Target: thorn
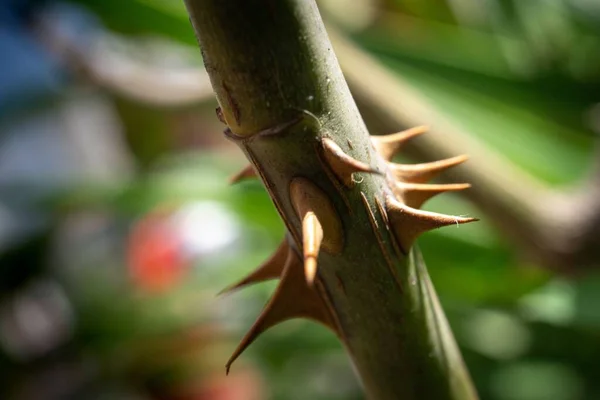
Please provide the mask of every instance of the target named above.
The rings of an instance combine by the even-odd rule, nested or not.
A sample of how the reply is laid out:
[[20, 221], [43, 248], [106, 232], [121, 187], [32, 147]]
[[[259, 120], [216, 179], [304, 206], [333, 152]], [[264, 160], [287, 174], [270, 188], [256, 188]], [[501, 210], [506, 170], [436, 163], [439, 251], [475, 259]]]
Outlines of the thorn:
[[386, 209], [388, 216], [390, 227], [394, 234], [401, 248], [402, 248], [406, 254], [414, 242], [420, 235], [428, 231], [445, 226], [456, 224], [462, 224], [479, 220], [475, 218], [467, 218], [447, 215], [424, 211], [413, 208], [399, 202], [389, 195], [386, 199]]
[[348, 187], [352, 187], [354, 183], [352, 179], [352, 174], [356, 172], [364, 172], [381, 174], [381, 172], [374, 169], [368, 165], [353, 158], [345, 153], [332, 139], [324, 138], [322, 142], [324, 150], [324, 155], [327, 162], [331, 169], [340, 180]]
[[302, 242], [306, 282], [312, 286], [317, 270], [317, 260], [321, 248], [332, 254], [340, 254], [344, 238], [341, 222], [327, 195], [315, 185], [305, 178], [298, 177], [293, 179], [290, 185], [290, 197], [294, 208], [301, 222], [302, 232]]
[[304, 264], [304, 268], [306, 280], [309, 286], [313, 285], [317, 269], [317, 260], [320, 248], [323, 238], [323, 229], [316, 215], [312, 212], [307, 212], [304, 216], [302, 223], [303, 246]]
[[229, 179], [229, 183], [231, 184], [235, 184], [245, 179], [254, 178], [258, 177], [252, 165], [249, 165], [245, 167], [240, 171]]
[[307, 318], [325, 325], [337, 333], [336, 329], [324, 303], [315, 290], [306, 284], [301, 261], [294, 251], [289, 251], [282, 278], [272, 297], [267, 303], [262, 312], [233, 353], [225, 366], [228, 373], [232, 364], [247, 347], [264, 331], [286, 320], [297, 318]]
[[398, 164], [390, 163], [388, 164], [394, 175], [397, 179], [405, 182], [416, 183], [424, 183], [432, 179], [447, 169], [465, 162], [469, 157], [465, 155], [462, 155], [450, 158], [433, 162], [417, 164]]
[[419, 208], [428, 200], [438, 194], [451, 191], [460, 191], [471, 187], [471, 184], [421, 184], [413, 183], [397, 182], [394, 189], [394, 193], [400, 197], [407, 206], [415, 208]]
[[249, 285], [273, 279], [279, 278], [283, 271], [288, 254], [291, 250], [286, 237], [284, 239], [273, 255], [247, 276], [233, 285], [229, 286], [218, 293], [220, 295], [234, 291]]
[[371, 140], [376, 150], [384, 159], [388, 161], [392, 159], [406, 141], [414, 137], [421, 135], [427, 131], [428, 127], [424, 126], [419, 126], [400, 132], [394, 134], [377, 136], [371, 136]]

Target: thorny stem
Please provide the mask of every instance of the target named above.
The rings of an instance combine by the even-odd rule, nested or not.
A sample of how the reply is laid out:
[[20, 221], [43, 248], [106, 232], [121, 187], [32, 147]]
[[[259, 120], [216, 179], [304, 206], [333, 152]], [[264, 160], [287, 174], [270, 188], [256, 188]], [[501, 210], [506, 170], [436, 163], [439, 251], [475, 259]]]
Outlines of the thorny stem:
[[600, 189], [600, 167], [595, 171], [591, 179], [582, 182], [580, 193], [559, 192], [551, 189], [482, 144], [446, 119], [400, 76], [389, 71], [371, 56], [330, 27], [328, 31], [346, 78], [365, 121], [372, 132], [381, 133], [426, 123], [430, 126], [430, 133], [406, 144], [406, 152], [419, 161], [441, 159], [461, 153], [469, 154], [469, 162], [450, 171], [443, 176], [450, 181], [472, 183], [472, 189], [463, 193], [486, 214], [488, 220], [496, 224], [525, 256], [541, 265], [564, 272], [571, 272], [578, 267], [590, 267], [600, 259], [600, 241], [596, 221], [600, 220], [600, 202], [597, 193]]
[[302, 248], [302, 227], [290, 196], [290, 183], [300, 177], [321, 190], [336, 211], [343, 231], [343, 245], [339, 253], [323, 251], [319, 254], [318, 269], [314, 288], [356, 368], [370, 399], [402, 399], [471, 400], [477, 397], [433, 289], [424, 264], [416, 247], [405, 255], [396, 241], [385, 212], [385, 200], [391, 193], [390, 183], [382, 173], [363, 173], [348, 186], [334, 176], [322, 156], [321, 144], [327, 137], [354, 159], [373, 167], [373, 171], [385, 171], [387, 166], [371, 144], [368, 133], [347, 86], [330, 44], [314, 0], [185, 0], [201, 47], [208, 72], [228, 126], [228, 136], [242, 148], [259, 174], [292, 237], [291, 247]]
[[[517, 248], [538, 264], [565, 272], [571, 272], [599, 266], [600, 252], [600, 235], [597, 230], [600, 213], [599, 179], [583, 180], [577, 193], [552, 191], [484, 146], [473, 142], [472, 136], [438, 117], [439, 112], [432, 107], [426, 113], [437, 123], [433, 128], [434, 133], [445, 133], [449, 140], [422, 139], [406, 147], [406, 154], [411, 155], [418, 161], [437, 159], [444, 155], [455, 154], [456, 142], [461, 144], [471, 155], [478, 155], [447, 177], [455, 181], [478, 182], [468, 193], [469, 198], [485, 212], [488, 220], [496, 223]], [[82, 53], [79, 48], [50, 27], [42, 24], [43, 36], [51, 47], [74, 65], [81, 67], [80, 72], [95, 83], [136, 101], [162, 107], [186, 106], [206, 101], [213, 93], [205, 88], [208, 77], [205, 70], [194, 70], [171, 81], [165, 80], [163, 74], [147, 66], [135, 63], [119, 54], [113, 54], [107, 49], [97, 54]], [[399, 76], [384, 70], [376, 60], [337, 33], [330, 26], [329, 31], [334, 38], [335, 49], [352, 88], [360, 110], [373, 132], [388, 132], [403, 126], [408, 128], [422, 121], [423, 113], [410, 114], [403, 111], [413, 109], [414, 95]], [[127, 64], [133, 72], [124, 75], [114, 74], [105, 65], [107, 59]], [[423, 99], [416, 96], [420, 109], [429, 108]], [[504, 171], [502, 179], [496, 179], [499, 171]], [[488, 176], [480, 171], [493, 172]], [[431, 148], [429, 142], [436, 142]], [[532, 199], [540, 202], [535, 205]]]

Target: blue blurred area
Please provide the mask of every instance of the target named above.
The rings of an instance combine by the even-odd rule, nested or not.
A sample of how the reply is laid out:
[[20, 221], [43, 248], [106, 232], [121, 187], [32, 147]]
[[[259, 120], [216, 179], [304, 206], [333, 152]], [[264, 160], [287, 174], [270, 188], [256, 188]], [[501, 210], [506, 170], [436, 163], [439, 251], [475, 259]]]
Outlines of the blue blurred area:
[[5, 0], [0, 5], [0, 52], [5, 55], [4, 59], [0, 64], [0, 118], [8, 113], [16, 111], [25, 106], [51, 95], [57, 95], [63, 87], [63, 71], [58, 62], [38, 41], [32, 34], [29, 27], [36, 14], [37, 10], [49, 2], [46, 1], [12, 0]]
[[49, 218], [39, 204], [44, 198], [73, 183], [78, 169], [76, 157], [67, 144], [60, 109], [61, 96], [65, 95], [72, 78], [72, 67], [52, 51], [51, 43], [44, 43], [43, 32], [39, 27], [40, 21], [55, 24], [62, 34], [75, 39], [79, 46], [89, 45], [89, 39], [100, 27], [97, 18], [80, 7], [61, 2], [16, 0], [0, 2], [0, 53], [6, 55], [0, 64], [0, 208], [5, 215], [5, 223], [0, 225], [0, 250], [48, 229]]

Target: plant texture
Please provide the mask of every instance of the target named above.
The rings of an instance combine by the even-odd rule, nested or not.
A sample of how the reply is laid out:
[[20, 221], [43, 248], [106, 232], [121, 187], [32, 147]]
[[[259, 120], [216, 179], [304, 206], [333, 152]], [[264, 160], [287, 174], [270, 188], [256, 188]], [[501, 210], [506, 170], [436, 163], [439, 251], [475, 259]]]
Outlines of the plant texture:
[[471, 222], [473, 218], [444, 215], [420, 210], [422, 204], [436, 194], [469, 188], [467, 184], [426, 184], [444, 170], [467, 160], [463, 155], [431, 163], [410, 165], [392, 163], [392, 159], [408, 140], [424, 133], [426, 128], [420, 127], [385, 136], [370, 136], [352, 98], [333, 51], [314, 0], [247, 1], [185, 0], [202, 50], [205, 64], [220, 105], [217, 115], [228, 126], [224, 133], [243, 150], [252, 165], [235, 177], [234, 181], [255, 175], [263, 182], [289, 232], [272, 257], [229, 290], [273, 278], [281, 279], [275, 293], [227, 363], [227, 368], [265, 330], [290, 318], [309, 318], [332, 329], [345, 346], [369, 397], [375, 399], [473, 399], [477, 397], [415, 242], [421, 234], [440, 227]]

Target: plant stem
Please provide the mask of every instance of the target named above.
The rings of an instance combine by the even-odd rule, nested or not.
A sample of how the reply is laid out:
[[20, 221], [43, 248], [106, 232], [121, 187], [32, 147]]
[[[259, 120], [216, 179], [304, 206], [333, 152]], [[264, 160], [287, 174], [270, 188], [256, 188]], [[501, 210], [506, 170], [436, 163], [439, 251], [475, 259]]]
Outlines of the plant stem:
[[331, 27], [329, 33], [349, 85], [368, 126], [374, 131], [383, 132], [424, 124], [430, 127], [429, 134], [407, 144], [406, 151], [421, 162], [436, 159], [441, 159], [464, 153], [469, 154], [469, 161], [445, 174], [446, 178], [452, 181], [472, 183], [472, 188], [465, 193], [510, 239], [530, 257], [543, 265], [559, 268], [564, 268], [563, 256], [558, 255], [563, 246], [562, 239], [569, 234], [565, 218], [559, 218], [556, 211], [560, 195], [482, 144], [445, 118], [403, 78], [385, 68], [371, 56]]
[[[376, 399], [405, 399], [468, 400], [477, 398], [428, 276], [425, 266], [415, 246], [407, 255], [400, 250], [381, 204], [391, 192], [390, 183], [386, 177], [387, 165], [371, 145], [369, 135], [350, 93], [332, 49], [315, 3], [311, 0], [185, 0], [201, 47], [208, 72], [228, 126], [228, 136], [239, 144], [260, 175], [291, 235], [293, 248], [302, 249], [302, 225], [290, 197], [290, 183], [300, 176], [324, 192], [335, 210], [343, 228], [343, 245], [340, 252], [320, 251], [315, 289], [335, 324], [335, 329], [351, 357], [369, 398]], [[324, 138], [330, 138], [351, 157], [385, 173], [360, 173], [348, 188], [337, 180], [323, 160], [321, 144]]]

